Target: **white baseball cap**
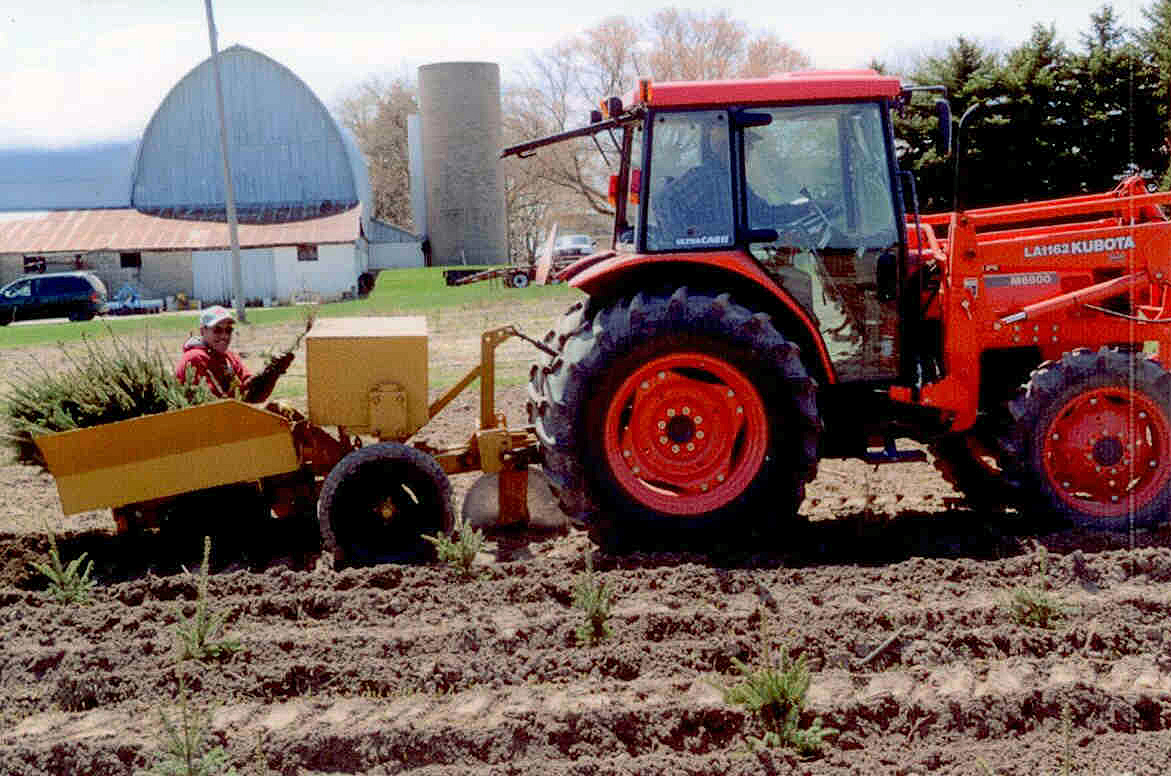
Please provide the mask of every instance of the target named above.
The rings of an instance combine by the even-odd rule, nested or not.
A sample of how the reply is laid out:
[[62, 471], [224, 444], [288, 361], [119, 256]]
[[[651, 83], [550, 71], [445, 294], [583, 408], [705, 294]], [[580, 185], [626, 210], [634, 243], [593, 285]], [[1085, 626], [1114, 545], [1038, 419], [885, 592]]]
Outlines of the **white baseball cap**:
[[224, 307], [219, 305], [214, 305], [202, 311], [200, 318], [200, 326], [206, 328], [210, 328], [221, 322], [226, 320], [235, 322], [235, 318], [231, 311]]

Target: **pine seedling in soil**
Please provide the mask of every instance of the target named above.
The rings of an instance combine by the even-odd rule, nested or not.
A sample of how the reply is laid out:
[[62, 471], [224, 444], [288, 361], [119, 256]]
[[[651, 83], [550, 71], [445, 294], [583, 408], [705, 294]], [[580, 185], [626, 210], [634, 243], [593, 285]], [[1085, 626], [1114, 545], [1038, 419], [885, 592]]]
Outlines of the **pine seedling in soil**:
[[211, 549], [211, 537], [205, 537], [203, 557], [197, 593], [196, 608], [193, 616], [177, 626], [177, 636], [180, 660], [196, 660], [219, 659], [232, 654], [241, 648], [240, 641], [232, 639], [220, 638], [225, 619], [222, 614], [213, 614], [210, 610], [207, 591], [209, 562]]
[[605, 581], [599, 581], [594, 577], [591, 555], [587, 552], [585, 556], [586, 571], [576, 581], [573, 591], [573, 605], [584, 613], [585, 619], [575, 630], [579, 644], [593, 646], [612, 635], [612, 626], [607, 622], [613, 605], [613, 591]]
[[88, 553], [84, 553], [67, 564], [62, 563], [53, 531], [46, 525], [46, 529], [50, 544], [49, 563], [34, 562], [30, 564], [32, 568], [49, 579], [48, 594], [62, 604], [87, 604], [96, 583], [89, 577], [94, 562], [90, 561], [82, 568]]
[[1037, 545], [1041, 579], [1039, 587], [1023, 587], [1015, 589], [1009, 605], [1012, 620], [1018, 624], [1052, 630], [1070, 612], [1046, 592], [1050, 587], [1047, 575], [1047, 554], [1043, 546]]
[[39, 453], [32, 441], [33, 436], [88, 427], [205, 403], [215, 398], [203, 384], [181, 384], [172, 372], [171, 359], [146, 339], [141, 347], [129, 345], [111, 333], [110, 339], [101, 341], [84, 336], [82, 353], [61, 345], [68, 367], [60, 372], [51, 372], [41, 363], [13, 366], [11, 386], [0, 397], [0, 412], [10, 431], [7, 438], [20, 461], [41, 464]]
[[809, 727], [801, 730], [800, 723], [811, 678], [804, 656], [791, 660], [783, 646], [780, 651], [779, 660], [774, 663], [770, 640], [762, 616], [762, 640], [763, 664], [752, 668], [733, 656], [731, 663], [741, 674], [739, 682], [729, 687], [716, 686], [722, 692], [725, 703], [742, 707], [750, 713], [763, 732], [761, 736], [745, 736], [750, 744], [767, 748], [792, 747], [799, 756], [810, 757], [819, 755], [825, 738], [838, 732], [835, 728], [823, 728], [819, 717]]
[[461, 523], [457, 531], [450, 534], [441, 531], [434, 535], [423, 535], [423, 538], [435, 547], [439, 561], [457, 570], [461, 576], [468, 578], [473, 576], [472, 567], [476, 556], [483, 547], [484, 535], [479, 529], [470, 527], [467, 523]]
[[161, 749], [154, 764], [149, 770], [139, 772], [138, 776], [237, 776], [236, 770], [228, 765], [228, 755], [222, 747], [208, 748], [207, 737], [211, 714], [191, 709], [184, 678], [179, 676], [179, 719], [172, 722], [161, 710], [159, 716], [164, 731], [160, 739]]

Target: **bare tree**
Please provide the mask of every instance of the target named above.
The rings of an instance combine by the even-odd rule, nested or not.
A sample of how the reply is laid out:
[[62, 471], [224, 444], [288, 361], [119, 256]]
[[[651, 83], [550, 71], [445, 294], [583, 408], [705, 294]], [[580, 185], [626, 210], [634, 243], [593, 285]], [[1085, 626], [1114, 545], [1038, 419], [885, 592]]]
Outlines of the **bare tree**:
[[[641, 24], [626, 16], [611, 16], [572, 39], [563, 41], [533, 57], [515, 87], [506, 95], [506, 136], [511, 143], [584, 125], [588, 111], [608, 96], [621, 96], [633, 88], [638, 75], [650, 75], [656, 80], [700, 80], [739, 77], [758, 77], [810, 66], [810, 58], [769, 31], [754, 34], [746, 23], [733, 19], [728, 11], [706, 13], [669, 8], [658, 11]], [[608, 160], [592, 139], [580, 139], [540, 149], [536, 156], [510, 166], [508, 176], [517, 193], [539, 191], [532, 203], [540, 203], [547, 219], [556, 215], [548, 205], [568, 196], [569, 206], [600, 214], [612, 214], [607, 195], [607, 164], [616, 158], [608, 137], [597, 138], [602, 148], [610, 152]], [[513, 238], [528, 240], [528, 233], [510, 221]], [[514, 253], [521, 256], [530, 248], [514, 245]], [[535, 217], [536, 209], [526, 209], [526, 218]]]
[[407, 116], [418, 112], [415, 88], [403, 78], [388, 80], [372, 77], [357, 86], [352, 93], [340, 100], [335, 110], [340, 122], [354, 134], [366, 158], [373, 192], [373, 217], [410, 230], [414, 229], [411, 207], [407, 134]]

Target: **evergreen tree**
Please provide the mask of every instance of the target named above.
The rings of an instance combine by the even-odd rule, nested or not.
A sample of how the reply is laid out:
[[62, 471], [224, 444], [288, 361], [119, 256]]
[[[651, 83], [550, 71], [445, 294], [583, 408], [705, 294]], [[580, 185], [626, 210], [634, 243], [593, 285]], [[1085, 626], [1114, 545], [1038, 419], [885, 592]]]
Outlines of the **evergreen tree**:
[[1168, 108], [1171, 103], [1171, 0], [1157, 0], [1153, 5], [1142, 10], [1147, 26], [1138, 32], [1143, 60], [1143, 70], [1153, 75], [1158, 86], [1160, 123], [1164, 133], [1161, 156], [1162, 188], [1171, 188], [1171, 170], [1167, 166], [1167, 152], [1171, 145], [1171, 112]]

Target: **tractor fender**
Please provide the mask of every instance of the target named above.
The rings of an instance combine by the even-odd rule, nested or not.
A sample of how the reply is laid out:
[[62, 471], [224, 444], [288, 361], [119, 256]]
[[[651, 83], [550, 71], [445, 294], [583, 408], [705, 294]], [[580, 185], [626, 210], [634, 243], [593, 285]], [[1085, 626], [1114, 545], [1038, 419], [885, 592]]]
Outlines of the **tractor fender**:
[[753, 305], [777, 318], [776, 325], [788, 336], [799, 343], [804, 351], [817, 354], [815, 362], [809, 364], [827, 384], [837, 383], [836, 374], [824, 341], [816, 324], [807, 311], [781, 286], [745, 253], [733, 251], [643, 255], [622, 254], [590, 257], [569, 267], [562, 275], [570, 285], [588, 294], [593, 305], [640, 289], [688, 285], [694, 290], [728, 291], [742, 303]]

